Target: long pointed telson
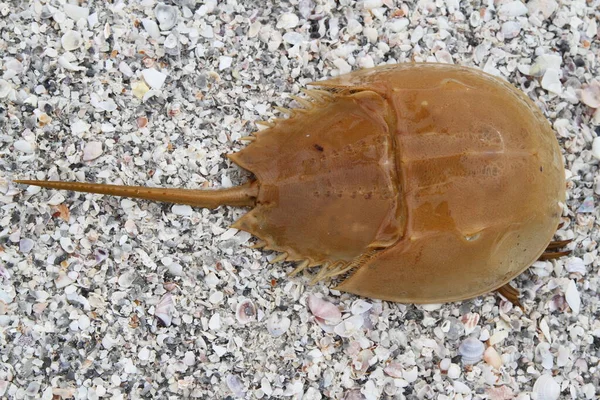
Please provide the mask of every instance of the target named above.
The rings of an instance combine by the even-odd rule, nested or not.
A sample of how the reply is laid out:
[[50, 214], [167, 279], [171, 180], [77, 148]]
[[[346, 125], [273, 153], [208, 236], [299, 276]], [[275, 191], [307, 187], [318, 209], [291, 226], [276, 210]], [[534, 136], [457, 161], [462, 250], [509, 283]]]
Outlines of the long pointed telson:
[[242, 207], [251, 207], [255, 206], [258, 193], [258, 185], [256, 181], [250, 182], [240, 186], [231, 188], [210, 190], [156, 188], [142, 187], [70, 182], [29, 180], [15, 180], [16, 183], [55, 189], [108, 195], [149, 200], [188, 205], [213, 209], [223, 205]]

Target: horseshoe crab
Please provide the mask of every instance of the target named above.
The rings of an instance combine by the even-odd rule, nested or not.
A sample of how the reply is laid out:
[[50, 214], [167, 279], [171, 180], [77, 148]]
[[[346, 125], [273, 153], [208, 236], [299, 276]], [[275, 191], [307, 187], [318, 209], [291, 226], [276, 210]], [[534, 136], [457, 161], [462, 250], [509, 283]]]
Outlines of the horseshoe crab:
[[45, 187], [161, 201], [213, 208], [222, 205], [254, 208], [232, 225], [261, 239], [258, 245], [281, 253], [274, 261], [298, 261], [296, 272], [320, 265], [315, 281], [336, 276], [345, 277], [335, 289], [367, 297], [407, 303], [436, 303], [463, 300], [497, 290], [515, 303], [519, 294], [508, 283], [541, 257], [554, 258], [569, 253], [558, 251], [567, 241], [552, 242], [565, 198], [565, 175], [559, 145], [549, 123], [529, 98], [506, 82], [474, 69], [445, 64], [403, 64], [362, 70], [310, 85], [321, 88], [305, 91], [306, 97], [295, 98], [304, 108], [282, 109], [291, 116], [268, 124], [268, 128], [248, 138], [253, 143], [228, 158], [254, 174], [255, 179], [238, 187], [219, 190], [166, 189], [65, 182], [16, 180], [20, 183]]

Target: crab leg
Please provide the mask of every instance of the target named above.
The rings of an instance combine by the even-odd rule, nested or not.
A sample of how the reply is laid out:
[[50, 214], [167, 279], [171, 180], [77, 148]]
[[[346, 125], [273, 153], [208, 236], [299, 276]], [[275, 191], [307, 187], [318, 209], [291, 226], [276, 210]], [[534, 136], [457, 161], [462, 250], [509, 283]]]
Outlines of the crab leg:
[[255, 206], [258, 193], [258, 185], [255, 181], [236, 187], [226, 189], [208, 190], [155, 188], [98, 184], [71, 182], [27, 180], [15, 180], [16, 183], [31, 185], [54, 189], [93, 193], [132, 198], [151, 200], [209, 208], [214, 208], [224, 205], [242, 207]]
[[518, 289], [515, 288], [509, 284], [506, 284], [498, 289], [497, 288], [497, 292], [503, 296], [514, 305], [519, 307], [523, 310], [523, 307], [519, 300], [520, 293]]

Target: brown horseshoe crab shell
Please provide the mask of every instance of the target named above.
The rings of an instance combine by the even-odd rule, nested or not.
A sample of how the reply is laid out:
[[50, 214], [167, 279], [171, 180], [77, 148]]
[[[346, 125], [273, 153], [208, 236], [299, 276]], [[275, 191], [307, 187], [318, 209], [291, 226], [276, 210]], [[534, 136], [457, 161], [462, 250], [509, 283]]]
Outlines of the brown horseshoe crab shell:
[[500, 288], [527, 268], [546, 250], [558, 224], [565, 195], [565, 177], [559, 145], [548, 122], [534, 104], [522, 93], [504, 81], [474, 69], [444, 64], [404, 64], [363, 70], [313, 84], [323, 90], [306, 91], [311, 100], [297, 99], [308, 107], [291, 111], [291, 118], [279, 120], [254, 136], [249, 146], [229, 158], [254, 174], [257, 180], [233, 189], [210, 191], [145, 188], [59, 182], [19, 181], [40, 186], [150, 199], [208, 207], [224, 204], [255, 207], [233, 225], [263, 240], [266, 248], [282, 252], [278, 260], [299, 261], [299, 270], [312, 266], [322, 266], [316, 278], [349, 274], [336, 289], [363, 296], [407, 303], [438, 303], [471, 298]]

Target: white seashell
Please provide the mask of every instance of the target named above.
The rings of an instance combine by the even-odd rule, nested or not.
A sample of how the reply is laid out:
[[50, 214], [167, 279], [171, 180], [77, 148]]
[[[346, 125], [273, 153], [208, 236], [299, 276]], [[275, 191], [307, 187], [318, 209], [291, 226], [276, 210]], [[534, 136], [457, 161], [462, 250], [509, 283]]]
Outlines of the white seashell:
[[173, 295], [169, 292], [162, 296], [162, 297], [157, 305], [156, 305], [154, 313], [155, 317], [159, 319], [166, 327], [170, 327], [172, 320], [172, 315], [174, 308], [174, 302], [172, 296]]
[[285, 13], [280, 16], [276, 26], [279, 29], [289, 29], [293, 28], [297, 26], [299, 22], [299, 19], [297, 15], [292, 13]]
[[501, 27], [501, 31], [505, 39], [512, 39], [518, 36], [521, 30], [521, 26], [519, 22], [515, 21], [508, 21], [503, 23]]
[[483, 355], [483, 358], [485, 362], [496, 369], [500, 369], [503, 363], [501, 357], [498, 353], [493, 346], [489, 346], [485, 351]]
[[26, 238], [22, 238], [19, 242], [19, 250], [23, 253], [29, 253], [33, 248], [35, 243], [32, 239]]
[[457, 379], [461, 374], [461, 369], [459, 365], [452, 362], [448, 368], [447, 374], [448, 378], [453, 379]]
[[465, 334], [468, 335], [474, 330], [478, 323], [481, 316], [477, 313], [468, 313], [461, 318], [461, 320], [464, 325], [465, 330]]
[[554, 365], [553, 356], [550, 351], [550, 344], [547, 342], [541, 342], [536, 346], [535, 351], [535, 360], [541, 364], [543, 368], [548, 370], [552, 369], [553, 365]]
[[128, 288], [132, 285], [136, 278], [136, 273], [133, 271], [127, 271], [125, 272], [119, 276], [118, 281], [117, 281], [120, 287], [124, 288]]
[[282, 39], [287, 43], [292, 45], [296, 45], [301, 44], [304, 40], [304, 36], [301, 34], [297, 32], [288, 32], [283, 35]]
[[178, 17], [177, 12], [177, 8], [173, 6], [169, 6], [162, 3], [158, 3], [154, 10], [155, 16], [160, 26], [160, 30], [170, 30], [176, 25]]
[[439, 364], [440, 370], [443, 372], [447, 372], [450, 367], [451, 363], [451, 359], [447, 358], [445, 358], [441, 360]]
[[142, 23], [144, 28], [151, 38], [155, 39], [159, 39], [161, 35], [160, 30], [158, 26], [154, 20], [148, 19], [142, 19]]
[[370, 360], [374, 358], [374, 353], [368, 349], [364, 349], [355, 356], [352, 361], [352, 372], [355, 377], [360, 377], [365, 374], [367, 370], [370, 365]]
[[83, 44], [83, 39], [81, 33], [73, 30], [69, 30], [62, 36], [61, 41], [62, 46], [65, 50], [70, 51], [77, 49]]
[[33, 144], [26, 140], [18, 140], [13, 143], [15, 150], [28, 154], [30, 154], [34, 152], [35, 148]]
[[238, 376], [230, 374], [226, 376], [226, 379], [227, 385], [236, 398], [245, 398], [245, 393], [246, 395], [245, 389], [241, 381]]
[[64, 55], [59, 57], [58, 60], [59, 65], [66, 69], [66, 70], [73, 71], [83, 71], [86, 69], [83, 67], [81, 67], [74, 63], [75, 60], [70, 56], [66, 56], [68, 54], [72, 55], [72, 53], [67, 53]]
[[567, 303], [572, 310], [574, 314], [579, 314], [581, 302], [580, 297], [575, 281], [570, 280], [567, 289], [565, 293], [565, 298]]
[[583, 275], [585, 275], [587, 271], [583, 259], [582, 259], [578, 257], [571, 257], [567, 260], [565, 268], [568, 272], [573, 273], [579, 273]]
[[219, 70], [221, 71], [229, 68], [232, 64], [233, 58], [228, 56], [220, 56], [219, 59]]
[[565, 366], [568, 362], [570, 358], [571, 352], [568, 348], [562, 345], [558, 347], [557, 363], [557, 367], [561, 367]]
[[243, 325], [256, 320], [257, 311], [255, 305], [250, 299], [246, 299], [238, 303], [236, 310], [236, 318], [239, 323]]
[[456, 393], [465, 394], [469, 394], [471, 393], [471, 389], [465, 384], [462, 382], [458, 381], [454, 381], [453, 386]]
[[74, 20], [74, 21], [78, 21], [80, 19], [87, 19], [89, 15], [89, 8], [86, 8], [82, 7], [72, 4], [65, 4], [63, 8], [64, 13], [70, 18]]
[[541, 84], [542, 88], [546, 89], [548, 91], [557, 94], [562, 94], [562, 84], [560, 80], [560, 70], [552, 68], [548, 68], [545, 72], [542, 79]]
[[[600, 160], [600, 136], [599, 136], [595, 138], [594, 139], [592, 143], [592, 156], [598, 160]], [[600, 108], [597, 108], [599, 109], [595, 112], [594, 116], [599, 113]], [[0, 95], [0, 99], [2, 97], [1, 93]]]
[[550, 332], [548, 324], [545, 317], [540, 322], [539, 327], [543, 334], [546, 341], [550, 343], [552, 341]]
[[267, 330], [272, 336], [277, 337], [281, 336], [288, 331], [291, 323], [290, 319], [286, 317], [283, 313], [279, 312], [275, 312], [271, 314], [266, 323]]
[[483, 356], [485, 347], [482, 342], [474, 338], [469, 337], [463, 341], [460, 345], [458, 350], [458, 354], [462, 356], [462, 362], [466, 365], [475, 364], [481, 360]]
[[498, 11], [498, 15], [505, 17], [515, 17], [519, 16], [526, 15], [528, 11], [527, 7], [520, 1], [511, 1], [513, 2], [506, 3], [501, 6]]
[[184, 216], [189, 216], [193, 215], [193, 209], [188, 205], [173, 205], [171, 209], [171, 210], [175, 215]]
[[410, 369], [405, 369], [403, 373], [403, 377], [407, 382], [411, 383], [416, 381], [418, 377], [418, 368], [415, 366]]
[[153, 68], [143, 69], [142, 74], [144, 80], [151, 88], [156, 89], [160, 89], [164, 83], [167, 77], [167, 75]]
[[552, 376], [548, 374], [544, 374], [539, 377], [536, 381], [533, 387], [533, 393], [537, 395], [537, 400], [557, 400], [560, 395], [560, 385], [556, 382]]
[[584, 199], [584, 200], [582, 204], [578, 207], [577, 212], [578, 213], [593, 213], [595, 210], [594, 198], [593, 196], [589, 196]]
[[353, 302], [351, 306], [351, 311], [353, 315], [360, 315], [370, 310], [373, 306], [372, 304], [368, 302], [361, 299], [358, 299]]
[[4, 79], [0, 79], [0, 98], [4, 98], [9, 97], [10, 93], [14, 91], [13, 87], [12, 86], [8, 81]]
[[334, 332], [342, 337], [351, 337], [361, 329], [364, 323], [364, 317], [361, 315], [354, 315], [344, 320], [334, 327]]
[[323, 322], [328, 325], [336, 325], [342, 320], [341, 313], [337, 307], [333, 304], [316, 296], [311, 294], [307, 299], [307, 305], [312, 313], [315, 317]]
[[72, 253], [75, 251], [75, 247], [72, 242], [70, 238], [66, 237], [64, 237], [60, 239], [60, 244], [64, 251], [68, 253]]
[[99, 157], [103, 152], [102, 143], [97, 141], [92, 141], [94, 142], [87, 142], [83, 150], [83, 158], [82, 156], [83, 161], [91, 161]]
[[384, 372], [388, 375], [394, 378], [402, 378], [403, 370], [402, 366], [398, 363], [393, 362], [389, 364], [384, 368]]
[[62, 271], [60, 271], [57, 278], [56, 278], [54, 282], [56, 286], [56, 288], [60, 289], [68, 286], [74, 282], [67, 274]]
[[590, 107], [595, 108], [600, 108], [600, 80], [593, 80], [591, 83], [582, 87], [580, 95], [582, 102]]

